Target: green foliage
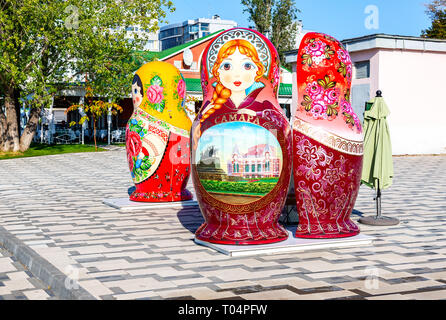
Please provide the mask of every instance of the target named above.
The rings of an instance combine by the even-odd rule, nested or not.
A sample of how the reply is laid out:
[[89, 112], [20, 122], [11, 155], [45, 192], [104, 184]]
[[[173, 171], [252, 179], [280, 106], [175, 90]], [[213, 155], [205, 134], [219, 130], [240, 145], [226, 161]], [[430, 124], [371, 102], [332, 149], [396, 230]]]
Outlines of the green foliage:
[[427, 5], [427, 13], [431, 19], [432, 23], [431, 27], [427, 29], [422, 31], [422, 37], [429, 38], [446, 39], [446, 0], [435, 0]]
[[72, 69], [76, 71], [76, 76], [80, 77], [79, 81], [87, 82], [97, 96], [111, 98], [115, 100], [128, 95], [132, 83], [133, 73], [140, 65], [134, 56], [134, 52], [141, 52], [147, 40], [148, 33], [132, 33], [133, 37], [129, 37], [127, 29], [133, 27], [150, 32], [156, 31], [161, 23], [165, 22], [166, 13], [163, 8], [173, 11], [172, 2], [167, 0], [154, 0], [122, 1], [108, 0], [104, 1], [84, 0], [85, 4], [79, 7], [79, 24], [78, 29], [73, 31], [77, 36], [68, 43], [76, 59], [72, 63]]
[[272, 21], [272, 11], [275, 4], [276, 0], [241, 0], [241, 4], [245, 6], [243, 12], [247, 12], [251, 21], [255, 23], [256, 30], [265, 35], [271, 31]]
[[[139, 65], [133, 54], [134, 51], [142, 50], [149, 32], [156, 31], [162, 23], [166, 22], [166, 11], [174, 11], [173, 4], [170, 0], [7, 0], [0, 0], [0, 94], [11, 96], [11, 92], [18, 89], [21, 98], [31, 94], [33, 99], [27, 103], [34, 108], [47, 107], [58, 91], [74, 85], [84, 86], [86, 82], [98, 97], [106, 97], [114, 101], [129, 94], [132, 81], [133, 73]], [[6, 117], [0, 107], [0, 146], [6, 133], [17, 136], [18, 132], [9, 132], [10, 129], [18, 131], [14, 125], [6, 125]], [[126, 28], [136, 26], [148, 32], [135, 35], [129, 39]]]
[[265, 35], [269, 38], [278, 51], [280, 56], [281, 61], [284, 61], [283, 56], [283, 52], [293, 49], [295, 49], [296, 44], [295, 42], [298, 30], [297, 21], [297, 13], [301, 11], [296, 8], [295, 1], [293, 0], [241, 0], [241, 2], [245, 7], [244, 12], [248, 12], [250, 20], [254, 22], [256, 30]]

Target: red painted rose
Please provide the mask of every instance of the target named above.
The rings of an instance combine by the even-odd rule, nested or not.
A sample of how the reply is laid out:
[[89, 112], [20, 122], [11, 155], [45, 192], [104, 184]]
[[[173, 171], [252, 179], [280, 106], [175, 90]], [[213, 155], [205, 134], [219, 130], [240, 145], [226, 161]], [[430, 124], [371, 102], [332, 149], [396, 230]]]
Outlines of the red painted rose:
[[148, 100], [152, 103], [160, 103], [164, 100], [163, 91], [164, 88], [158, 85], [152, 85], [148, 88], [147, 92], [147, 96]]
[[133, 157], [135, 157], [141, 152], [142, 144], [141, 140], [140, 135], [133, 131], [129, 131], [127, 136], [127, 140], [128, 154]]

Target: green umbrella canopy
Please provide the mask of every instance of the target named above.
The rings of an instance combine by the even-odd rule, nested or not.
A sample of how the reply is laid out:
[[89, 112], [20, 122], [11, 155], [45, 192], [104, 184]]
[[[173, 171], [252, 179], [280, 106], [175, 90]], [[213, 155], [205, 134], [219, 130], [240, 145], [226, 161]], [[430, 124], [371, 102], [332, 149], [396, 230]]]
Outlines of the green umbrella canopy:
[[369, 102], [373, 103], [372, 108], [364, 113], [364, 147], [363, 166], [361, 182], [372, 188], [378, 189], [378, 180], [380, 189], [386, 189], [392, 185], [393, 171], [392, 151], [389, 130], [386, 118], [390, 112], [383, 98], [381, 97], [375, 97]]

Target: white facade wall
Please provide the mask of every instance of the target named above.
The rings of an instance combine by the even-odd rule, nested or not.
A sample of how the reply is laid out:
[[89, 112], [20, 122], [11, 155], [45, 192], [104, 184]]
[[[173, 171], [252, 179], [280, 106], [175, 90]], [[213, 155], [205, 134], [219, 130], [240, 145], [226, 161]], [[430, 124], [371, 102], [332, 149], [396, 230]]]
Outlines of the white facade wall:
[[381, 49], [379, 55], [378, 88], [383, 91], [383, 96], [391, 112], [388, 118], [389, 127], [392, 141], [393, 154], [433, 154], [446, 153], [446, 52], [430, 52], [403, 50], [397, 50]]
[[209, 32], [212, 33], [216, 32], [223, 29], [225, 30], [237, 27], [237, 23], [236, 22], [231, 20], [211, 19], [206, 19], [200, 18], [199, 21], [205, 23], [209, 23]]

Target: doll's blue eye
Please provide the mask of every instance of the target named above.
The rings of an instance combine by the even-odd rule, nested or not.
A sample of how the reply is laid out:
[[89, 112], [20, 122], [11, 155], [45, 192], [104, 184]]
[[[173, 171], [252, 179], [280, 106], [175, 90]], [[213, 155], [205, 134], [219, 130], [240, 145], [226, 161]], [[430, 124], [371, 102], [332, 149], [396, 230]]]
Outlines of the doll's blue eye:
[[251, 63], [248, 62], [244, 64], [245, 71], [246, 70], [252, 70], [254, 67], [255, 66]]
[[134, 93], [137, 94], [137, 89], [134, 89]]
[[223, 63], [221, 67], [222, 69], [226, 70], [226, 71], [231, 69], [232, 65], [230, 63], [226, 62], [227, 63]]

